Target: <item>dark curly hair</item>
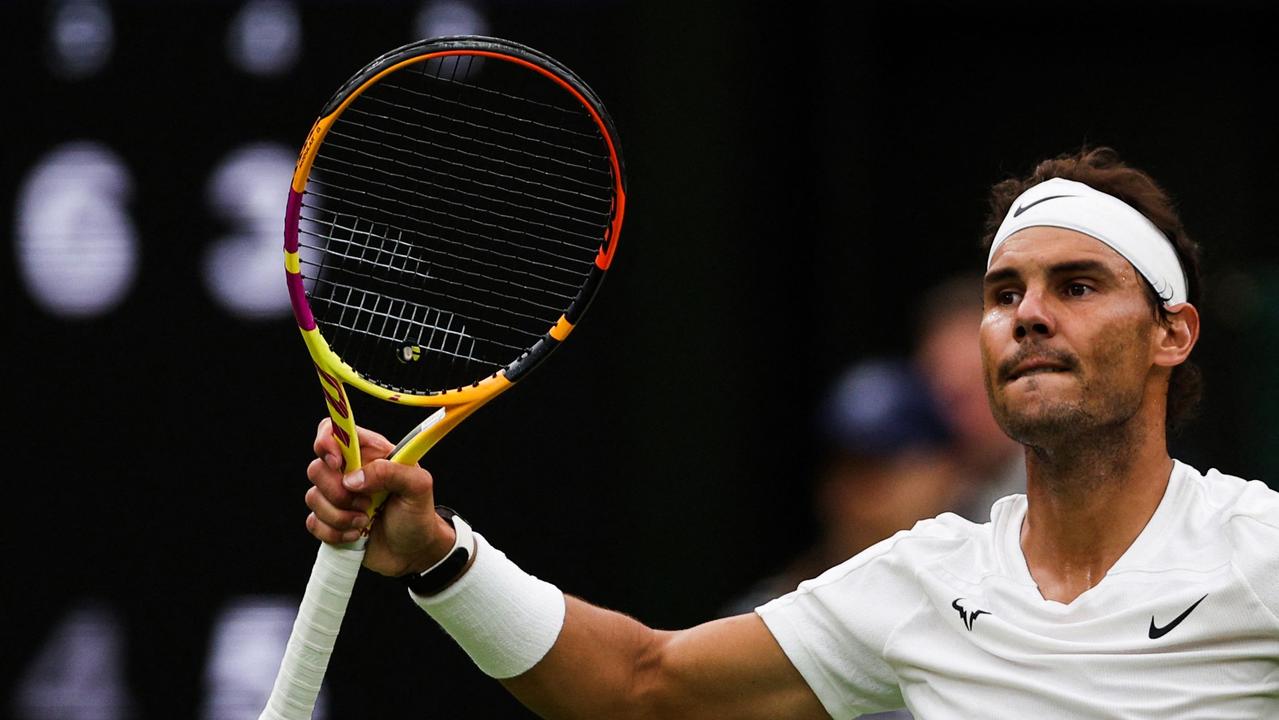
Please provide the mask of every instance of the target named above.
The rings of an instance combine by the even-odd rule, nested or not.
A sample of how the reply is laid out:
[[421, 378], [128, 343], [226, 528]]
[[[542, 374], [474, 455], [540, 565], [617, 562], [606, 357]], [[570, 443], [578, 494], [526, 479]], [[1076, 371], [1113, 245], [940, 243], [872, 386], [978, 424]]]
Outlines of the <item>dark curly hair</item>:
[[[989, 197], [989, 213], [986, 219], [982, 241], [983, 247], [988, 250], [1001, 223], [1015, 199], [1032, 186], [1053, 178], [1061, 178], [1080, 182], [1120, 199], [1140, 212], [1168, 237], [1185, 272], [1188, 286], [1187, 300], [1198, 308], [1202, 290], [1199, 245], [1189, 237], [1168, 193], [1148, 174], [1123, 162], [1116, 151], [1108, 147], [1086, 147], [1077, 152], [1042, 161], [1026, 177], [1003, 180], [992, 187]], [[1169, 434], [1178, 430], [1193, 417], [1202, 395], [1203, 385], [1201, 370], [1194, 364], [1188, 361], [1172, 369], [1167, 398], [1166, 427]], [[1154, 288], [1146, 281], [1147, 297], [1157, 321], [1167, 325], [1169, 314]]]

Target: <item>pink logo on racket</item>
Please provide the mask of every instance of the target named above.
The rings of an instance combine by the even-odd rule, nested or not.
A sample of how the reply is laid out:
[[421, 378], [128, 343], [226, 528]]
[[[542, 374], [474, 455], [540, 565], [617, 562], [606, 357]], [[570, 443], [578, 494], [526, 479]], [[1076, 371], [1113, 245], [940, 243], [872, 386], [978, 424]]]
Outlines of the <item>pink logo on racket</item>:
[[[337, 379], [320, 368], [317, 363], [315, 367], [317, 373], [323, 381], [333, 388], [335, 392], [331, 392], [322, 385], [322, 391], [326, 401], [334, 414], [342, 419], [350, 419], [348, 402], [341, 384]], [[344, 446], [351, 447], [351, 436], [335, 422], [332, 427], [334, 435]]]
[[317, 365], [315, 365], [315, 369], [322, 380], [334, 389], [337, 393], [332, 393], [327, 390], [323, 390], [327, 402], [331, 405], [333, 409], [341, 418], [345, 419], [349, 418], [349, 409], [346, 397], [343, 391], [341, 383], [334, 377], [326, 372]]

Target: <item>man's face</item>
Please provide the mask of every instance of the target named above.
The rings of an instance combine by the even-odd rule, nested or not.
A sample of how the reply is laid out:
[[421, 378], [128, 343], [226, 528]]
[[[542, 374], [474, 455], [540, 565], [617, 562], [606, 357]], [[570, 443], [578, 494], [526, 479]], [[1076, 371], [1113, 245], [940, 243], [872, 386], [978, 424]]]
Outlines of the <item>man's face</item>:
[[1020, 443], [1043, 447], [1088, 431], [1121, 425], [1139, 412], [1147, 392], [1159, 326], [1145, 294], [1144, 281], [1127, 260], [1096, 239], [1071, 230], [1035, 226], [1016, 233], [998, 248], [984, 280], [981, 337], [984, 376], [993, 414], [1005, 432]]

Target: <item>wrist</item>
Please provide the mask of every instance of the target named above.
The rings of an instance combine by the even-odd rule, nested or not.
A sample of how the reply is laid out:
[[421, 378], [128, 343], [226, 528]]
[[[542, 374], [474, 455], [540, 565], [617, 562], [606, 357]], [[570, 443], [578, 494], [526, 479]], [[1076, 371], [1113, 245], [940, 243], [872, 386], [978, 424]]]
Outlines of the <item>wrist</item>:
[[498, 550], [489, 545], [480, 534], [475, 533], [475, 558], [473, 566], [448, 587], [434, 595], [424, 596], [410, 591], [410, 597], [452, 636], [482, 671], [494, 678], [505, 679], [524, 673], [539, 662], [556, 642], [563, 626], [566, 610], [564, 595], [558, 588], [523, 571]]
[[423, 596], [430, 596], [444, 590], [464, 574], [473, 562], [476, 554], [476, 541], [468, 524], [451, 509], [443, 506], [436, 506], [436, 520], [439, 525], [431, 551], [423, 554], [425, 559], [412, 567], [410, 572], [400, 577], [414, 593]]
[[435, 528], [425, 549], [413, 559], [406, 570], [406, 574], [421, 574], [437, 564], [451, 552], [456, 543], [456, 530], [451, 518], [456, 514], [448, 508], [441, 506], [437, 506], [434, 515]]

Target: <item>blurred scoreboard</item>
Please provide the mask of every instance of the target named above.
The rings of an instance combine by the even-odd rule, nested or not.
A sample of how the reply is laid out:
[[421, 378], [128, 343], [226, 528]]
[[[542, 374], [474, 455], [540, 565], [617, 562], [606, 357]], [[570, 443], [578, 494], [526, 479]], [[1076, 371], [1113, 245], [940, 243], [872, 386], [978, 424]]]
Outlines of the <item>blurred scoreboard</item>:
[[108, 3], [101, 0], [67, 0], [6, 6], [5, 42], [23, 71], [13, 75], [27, 102], [8, 113], [11, 143], [6, 147], [4, 169], [15, 270], [23, 294], [42, 312], [53, 318], [84, 321], [114, 313], [134, 295], [153, 266], [148, 255], [166, 258], [175, 278], [231, 316], [248, 320], [279, 318], [288, 310], [276, 263], [286, 188], [299, 142], [312, 116], [343, 77], [380, 52], [419, 36], [489, 32], [489, 21], [481, 7], [458, 0], [419, 3], [302, 5], [288, 0], [252, 0], [242, 3]]

